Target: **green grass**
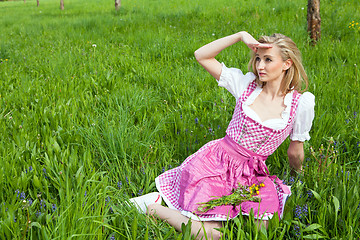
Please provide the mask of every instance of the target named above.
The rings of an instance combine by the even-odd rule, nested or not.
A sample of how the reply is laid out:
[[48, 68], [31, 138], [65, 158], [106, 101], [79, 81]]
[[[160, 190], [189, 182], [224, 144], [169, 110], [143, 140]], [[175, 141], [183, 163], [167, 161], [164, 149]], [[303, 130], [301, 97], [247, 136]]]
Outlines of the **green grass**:
[[[183, 233], [179, 233], [165, 223], [142, 215], [123, 204], [127, 198], [155, 190], [154, 179], [164, 170], [177, 166], [188, 156], [210, 140], [223, 137], [235, 104], [233, 97], [225, 90], [217, 87], [215, 80], [196, 63], [192, 52], [206, 43], [244, 29], [255, 36], [280, 32], [293, 38], [303, 54], [304, 65], [310, 80], [309, 90], [316, 96], [315, 116], [310, 141], [305, 144], [306, 159], [304, 175], [294, 179], [290, 177], [286, 154], [288, 140], [267, 160], [270, 172], [291, 183], [293, 194], [289, 199], [283, 220], [272, 219], [268, 230], [257, 230], [253, 218], [239, 217], [227, 223], [223, 230], [226, 239], [360, 239], [360, 230], [359, 105], [360, 30], [348, 24], [353, 21], [360, 22], [360, 3], [356, 0], [327, 0], [321, 2], [322, 32], [321, 41], [314, 47], [310, 47], [306, 27], [306, 1], [266, 0], [253, 1], [215, 0], [146, 1], [142, 0], [122, 1], [121, 11], [115, 12], [113, 1], [65, 1], [65, 11], [60, 10], [58, 1], [40, 1], [40, 7], [36, 8], [36, 1], [27, 0], [25, 5], [23, 1], [0, 2], [0, 190], [0, 239], [123, 239], [188, 239], [190, 225], [184, 226]], [[223, 51], [217, 59], [246, 72], [249, 53], [247, 47], [239, 43]], [[336, 156], [324, 171], [318, 171], [321, 144], [327, 147], [332, 136], [335, 141]], [[310, 146], [314, 147], [316, 159], [310, 152]]]

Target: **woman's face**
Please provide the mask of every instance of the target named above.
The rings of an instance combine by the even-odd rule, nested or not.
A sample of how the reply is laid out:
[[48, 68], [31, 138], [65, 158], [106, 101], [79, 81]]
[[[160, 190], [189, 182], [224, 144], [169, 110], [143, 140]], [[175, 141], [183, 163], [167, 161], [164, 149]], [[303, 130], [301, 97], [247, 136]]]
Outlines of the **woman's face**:
[[285, 72], [291, 65], [291, 61], [283, 61], [283, 60], [280, 54], [280, 49], [275, 45], [271, 48], [266, 49], [264, 48], [259, 48], [255, 56], [255, 60], [256, 68], [260, 81], [265, 82], [277, 82], [281, 83]]

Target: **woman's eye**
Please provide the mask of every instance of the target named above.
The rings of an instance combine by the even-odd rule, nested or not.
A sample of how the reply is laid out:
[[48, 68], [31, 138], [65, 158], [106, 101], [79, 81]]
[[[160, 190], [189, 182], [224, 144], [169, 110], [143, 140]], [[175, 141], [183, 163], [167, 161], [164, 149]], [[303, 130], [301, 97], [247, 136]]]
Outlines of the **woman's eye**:
[[260, 57], [256, 57], [255, 60], [255, 61], [259, 62], [257, 61], [260, 61]]
[[268, 62], [271, 62], [272, 60], [270, 58], [266, 58], [267, 63]]

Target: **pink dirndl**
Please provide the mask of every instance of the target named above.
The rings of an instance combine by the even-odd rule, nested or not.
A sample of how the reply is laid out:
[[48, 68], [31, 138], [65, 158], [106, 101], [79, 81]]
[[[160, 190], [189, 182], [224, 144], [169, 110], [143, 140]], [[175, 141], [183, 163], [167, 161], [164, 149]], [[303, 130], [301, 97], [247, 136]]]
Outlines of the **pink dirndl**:
[[[294, 120], [295, 112], [300, 94], [294, 91], [290, 117], [287, 127], [282, 130], [273, 130], [265, 127], [246, 116], [242, 109], [242, 104], [256, 87], [256, 83], [252, 82], [237, 102], [233, 117], [227, 130], [227, 134], [224, 138], [212, 141], [206, 144], [196, 152], [190, 156], [179, 166], [163, 173], [155, 179], [157, 188], [169, 208], [176, 209], [189, 218], [202, 221], [223, 221], [234, 218], [240, 214], [247, 215], [253, 210], [255, 218], [266, 220], [273, 217], [276, 212], [282, 217], [286, 197], [290, 195], [290, 187], [284, 185], [278, 177], [269, 175], [265, 160], [286, 138], [290, 134]], [[261, 203], [248, 201], [243, 203], [239, 206], [226, 205], [217, 207], [204, 213], [198, 212], [199, 203], [206, 202], [217, 196], [230, 195], [233, 189], [238, 187], [238, 183], [247, 186], [254, 184], [264, 183], [265, 187], [260, 188], [259, 194], [261, 199]]]

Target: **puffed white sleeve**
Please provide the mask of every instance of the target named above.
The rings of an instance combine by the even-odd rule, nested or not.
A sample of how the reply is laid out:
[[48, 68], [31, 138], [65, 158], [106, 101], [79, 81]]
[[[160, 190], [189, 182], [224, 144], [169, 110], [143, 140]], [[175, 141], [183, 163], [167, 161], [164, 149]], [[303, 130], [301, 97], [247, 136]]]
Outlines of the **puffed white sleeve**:
[[299, 104], [297, 110], [296, 116], [295, 117], [295, 121], [292, 132], [290, 135], [290, 139], [293, 141], [299, 141], [303, 142], [310, 139], [310, 137], [309, 133], [311, 129], [314, 116], [315, 97], [312, 93], [308, 92], [304, 92], [301, 96], [299, 100]]
[[255, 75], [251, 72], [249, 72], [244, 75], [242, 71], [240, 69], [234, 68], [227, 68], [223, 62], [222, 64], [222, 71], [218, 82], [218, 86], [226, 88], [236, 99], [238, 99], [249, 85], [255, 78]]

